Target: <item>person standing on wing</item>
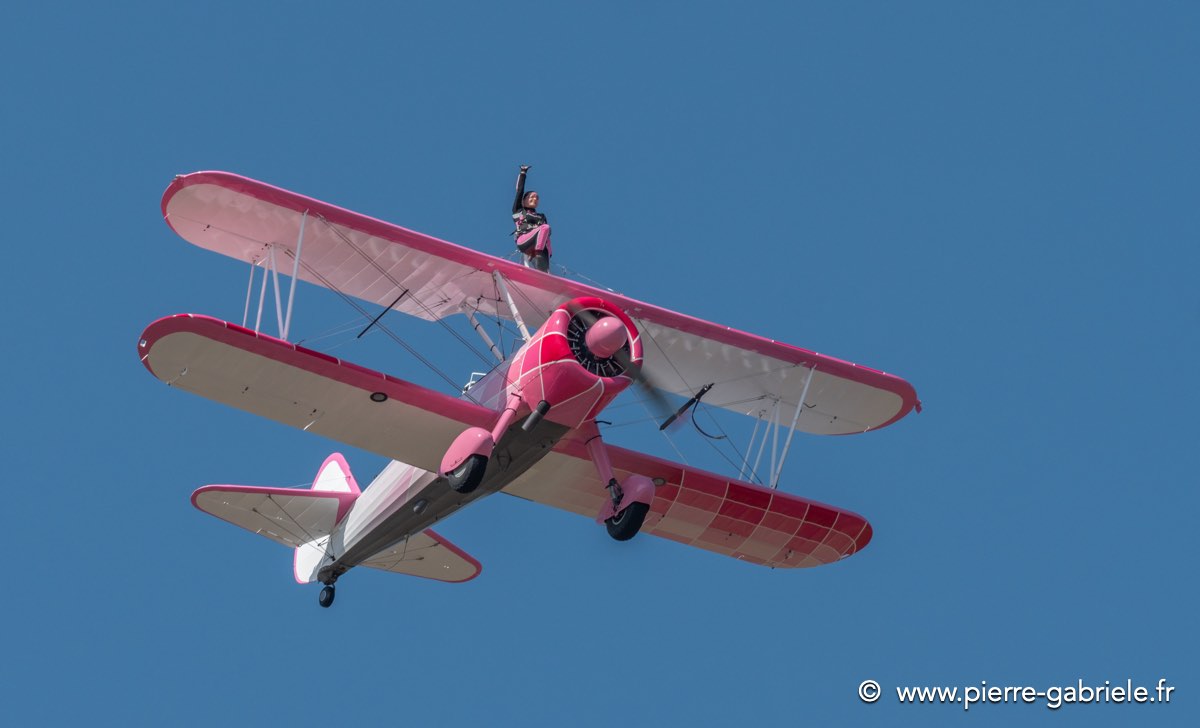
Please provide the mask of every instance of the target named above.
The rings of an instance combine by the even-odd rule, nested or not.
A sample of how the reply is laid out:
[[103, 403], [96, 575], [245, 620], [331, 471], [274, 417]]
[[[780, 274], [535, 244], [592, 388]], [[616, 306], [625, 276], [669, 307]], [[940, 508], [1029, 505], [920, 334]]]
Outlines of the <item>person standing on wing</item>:
[[529, 165], [521, 165], [516, 184], [516, 193], [513, 205], [513, 219], [516, 227], [515, 232], [517, 249], [525, 256], [524, 262], [526, 266], [549, 273], [552, 252], [550, 240], [551, 232], [546, 215], [537, 211], [539, 196], [535, 191], [525, 192], [524, 187]]

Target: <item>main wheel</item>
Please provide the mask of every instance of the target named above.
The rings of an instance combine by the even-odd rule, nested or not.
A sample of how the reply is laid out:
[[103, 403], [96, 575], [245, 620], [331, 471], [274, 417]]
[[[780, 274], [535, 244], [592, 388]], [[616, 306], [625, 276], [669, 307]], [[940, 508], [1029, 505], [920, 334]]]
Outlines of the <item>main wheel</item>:
[[612, 538], [618, 541], [626, 541], [634, 537], [639, 531], [649, 510], [649, 505], [639, 501], [635, 501], [619, 513], [605, 521], [607, 531]]
[[475, 490], [481, 483], [485, 473], [488, 459], [485, 455], [475, 454], [470, 456], [446, 476], [447, 481], [452, 490], [465, 495]]
[[334, 601], [335, 593], [335, 588], [331, 585], [324, 586], [319, 595], [319, 603], [321, 607], [326, 608], [330, 607]]

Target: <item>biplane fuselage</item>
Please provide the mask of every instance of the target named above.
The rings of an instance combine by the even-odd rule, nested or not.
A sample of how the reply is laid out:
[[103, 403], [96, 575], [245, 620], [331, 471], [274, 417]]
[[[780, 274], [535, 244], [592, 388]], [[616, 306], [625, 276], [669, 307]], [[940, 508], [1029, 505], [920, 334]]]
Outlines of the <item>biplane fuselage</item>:
[[[146, 329], [137, 346], [144, 365], [167, 384], [389, 457], [395, 462], [362, 492], [339, 454], [327, 460], [310, 490], [208, 485], [192, 495], [196, 507], [295, 548], [296, 579], [323, 582], [322, 605], [332, 602], [332, 582], [359, 564], [455, 582], [475, 577], [480, 565], [428, 527], [488, 493], [504, 492], [590, 516], [621, 541], [642, 531], [754, 563], [777, 567], [815, 566], [853, 555], [870, 541], [871, 526], [859, 515], [782, 492], [776, 487], [793, 433], [851, 434], [887, 426], [920, 405], [910, 384], [892, 375], [691, 318], [473, 251], [229, 173], [203, 172], [176, 178], [162, 199], [167, 223], [188, 241], [247, 262], [252, 266], [245, 311], [248, 320], [257, 269], [262, 271], [255, 328], [188, 314], [161, 319]], [[287, 342], [296, 279], [330, 288], [371, 321], [356, 299], [430, 320], [465, 314], [499, 362], [491, 372], [457, 396], [447, 395]], [[720, 476], [605, 444], [595, 417], [635, 379], [683, 397], [708, 394], [705, 404], [754, 415], [765, 432], [751, 470], [758, 468], [771, 426], [776, 431], [766, 485]], [[475, 318], [481, 314], [517, 324], [525, 343], [507, 355], [486, 336]], [[269, 279], [273, 277], [279, 338], [259, 332]], [[292, 282], [285, 310], [278, 274], [290, 268]], [[780, 432], [787, 432], [782, 456], [774, 457]], [[743, 471], [754, 455], [748, 446]]]

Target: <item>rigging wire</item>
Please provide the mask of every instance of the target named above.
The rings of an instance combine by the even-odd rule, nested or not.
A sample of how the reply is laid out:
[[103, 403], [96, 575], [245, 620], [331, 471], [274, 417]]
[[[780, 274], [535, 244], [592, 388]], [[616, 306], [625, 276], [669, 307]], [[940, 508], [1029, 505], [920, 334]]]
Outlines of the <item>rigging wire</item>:
[[508, 286], [510, 290], [515, 290], [520, 297], [531, 307], [531, 309], [544, 317], [548, 316], [549, 312], [543, 311], [535, 301], [525, 292], [521, 286], [508, 278]]
[[[462, 392], [462, 387], [386, 326], [379, 322], [377, 328], [415, 357], [419, 361], [449, 384], [452, 389], [478, 403], [476, 399], [468, 393]], [[371, 315], [365, 309], [307, 263], [301, 261], [302, 267], [325, 286], [336, 293], [345, 302], [360, 313], [364, 318], [371, 320]]]
[[[377, 325], [387, 335], [445, 381], [455, 390], [476, 401], [469, 393], [463, 392], [461, 387], [447, 375], [396, 334], [378, 322], [384, 313], [396, 304], [394, 303], [373, 319], [372, 325]], [[409, 299], [422, 309], [431, 319], [441, 325], [468, 350], [489, 366], [489, 372], [497, 368], [491, 358], [485, 355], [416, 296], [409, 295]], [[739, 466], [715, 443], [724, 439], [737, 455], [741, 455], [718, 420], [709, 413], [709, 417], [722, 434], [716, 437], [704, 431], [696, 420], [695, 413], [698, 409], [699, 401], [692, 403], [693, 414], [692, 419], [693, 425], [712, 449], [734, 468]], [[324, 224], [394, 286], [403, 291], [397, 301], [410, 291], [342, 232], [322, 215], [316, 215]], [[365, 318], [371, 319], [370, 314], [306, 263], [301, 262], [307, 271], [336, 293]], [[642, 333], [655, 345], [662, 357], [689, 391], [695, 392], [653, 334], [643, 324]], [[558, 263], [558, 268], [565, 274], [585, 281], [610, 292], [617, 293], [614, 289]], [[650, 416], [613, 426], [619, 427], [647, 421], [655, 421], [659, 419], [650, 409], [645, 398], [639, 396], [636, 401]], [[520, 285], [510, 280], [509, 285], [533, 310], [541, 313], [541, 308]], [[497, 336], [501, 352], [508, 356], [503, 348], [505, 321], [499, 314], [498, 304], [496, 308]], [[684, 463], [688, 464], [686, 457], [665, 430], [663, 433], [671, 447]], [[751, 467], [750, 478], [761, 483], [761, 479]], [[497, 289], [495, 303], [502, 303]], [[506, 383], [511, 384], [506, 371], [504, 376]], [[752, 401], [765, 398], [765, 396], [742, 401]], [[295, 258], [293, 254], [285, 249], [289, 257]], [[743, 457], [743, 461], [748, 460], [748, 451]], [[482, 313], [476, 304], [475, 313]], [[737, 404], [742, 402], [732, 402], [722, 406]], [[316, 338], [325, 338], [331, 334], [327, 334]], [[514, 259], [518, 252], [508, 257]], [[733, 381], [744, 377], [738, 377], [727, 381]], [[753, 376], [760, 376], [764, 373], [757, 373]]]
[[[403, 285], [336, 227], [320, 214], [316, 216], [344, 242], [354, 250], [397, 289], [408, 291]], [[431, 308], [421, 301], [419, 296], [410, 296], [409, 299], [415, 303], [429, 316], [430, 320], [436, 321], [456, 338], [470, 351], [486, 363], [490, 362], [491, 358], [478, 350], [464, 337], [452, 327], [441, 317], [437, 316]]]
[[[667, 363], [687, 389], [695, 394], [697, 391], [690, 385], [654, 336], [644, 324], [641, 331], [654, 345]], [[703, 441], [733, 468], [738, 469], [739, 465], [717, 446], [714, 438], [703, 431], [695, 420], [695, 409], [693, 409], [692, 421], [697, 430], [706, 437]], [[735, 456], [742, 455], [738, 451], [737, 447], [728, 436], [715, 418], [710, 413], [710, 417], [717, 425], [725, 440], [734, 451]], [[762, 479], [758, 475], [754, 468], [750, 469], [751, 482], [762, 484]], [[741, 459], [748, 459], [749, 455], [748, 451]], [[694, 408], [698, 407], [699, 400], [692, 404]], [[738, 377], [734, 379], [725, 381], [733, 381], [744, 377]], [[782, 369], [791, 367], [780, 367]]]
[[572, 270], [561, 264], [555, 264], [556, 267], [565, 274], [592, 284], [596, 287], [601, 288], [609, 292], [621, 295], [618, 291], [583, 274]]
[[[357, 317], [346, 322], [336, 325], [314, 335], [294, 342], [297, 345], [303, 345], [340, 335], [357, 328], [361, 325], [361, 321]], [[342, 341], [330, 346], [334, 348], [350, 342], [348, 341]]]
[[[686, 457], [672, 439], [670, 433], [665, 430], [659, 431], [683, 463], [690, 466], [690, 463]], [[645, 400], [639, 397], [638, 400], [652, 419], [657, 420], [657, 417], [651, 412], [649, 407]]]
[[[720, 422], [708, 408], [704, 411], [722, 434], [719, 438], [714, 438], [701, 428], [696, 420], [695, 414], [699, 410], [698, 406], [693, 412], [692, 422], [696, 429], [710, 439], [704, 440], [733, 468], [740, 469], [742, 466], [729, 457], [723, 450], [716, 445], [716, 441], [724, 440], [732, 451], [734, 456], [745, 459], [749, 456], [749, 445], [746, 454], [742, 454], [725, 431]], [[747, 482], [762, 484], [762, 478], [751, 468], [748, 474]]]
[[[310, 543], [317, 540], [302, 525], [275, 500], [273, 494], [267, 494], [265, 499], [273, 505], [304, 534], [305, 538], [304, 543]], [[249, 509], [254, 513], [278, 525], [279, 521], [260, 511], [256, 506]], [[280, 526], [281, 530], [285, 530], [294, 538], [301, 540], [299, 536], [284, 526]]]
[[[749, 397], [738, 400], [716, 403], [709, 402], [710, 407], [714, 407], [722, 409], [729, 409], [737, 405], [739, 405], [771, 399], [770, 395], [759, 395], [754, 397]], [[625, 409], [636, 405], [636, 402], [624, 402], [611, 405], [605, 409], [605, 413], [615, 410]], [[720, 381], [715, 384], [721, 384]], [[641, 420], [635, 420], [640, 422]]]

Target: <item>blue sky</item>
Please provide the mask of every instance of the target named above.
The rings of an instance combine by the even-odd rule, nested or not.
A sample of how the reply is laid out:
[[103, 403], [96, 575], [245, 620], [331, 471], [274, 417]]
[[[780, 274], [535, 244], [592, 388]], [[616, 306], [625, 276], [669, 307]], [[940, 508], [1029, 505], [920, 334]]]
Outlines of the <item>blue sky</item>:
[[[0, 695], [17, 723], [407, 723], [415, 725], [920, 724], [1190, 725], [1196, 722], [1196, 490], [1197, 230], [1200, 108], [1195, 91], [1200, 10], [1187, 3], [982, 3], [594, 4], [356, 4], [307, 3], [8, 8], [0, 33], [4, 109], [0, 181], [9, 275], [2, 291], [8, 339], [3, 368], [11, 578], [3, 613]], [[488, 252], [507, 255], [512, 176], [524, 162], [555, 226], [555, 262], [637, 298], [901, 375], [915, 385], [927, 409], [879, 432], [850, 438], [797, 438], [783, 487], [869, 517], [877, 534], [867, 551], [837, 565], [802, 571], [768, 571], [649, 537], [617, 545], [587, 520], [509, 498], [491, 498], [450, 519], [440, 531], [485, 564], [482, 577], [459, 587], [371, 572], [346, 577], [333, 610], [318, 609], [315, 590], [294, 585], [287, 551], [194, 511], [187, 496], [204, 483], [291, 485], [308, 481], [335, 444], [163, 387], [138, 364], [134, 344], [146, 323], [179, 311], [241, 319], [245, 269], [180, 241], [164, 224], [157, 204], [172, 175], [203, 169], [230, 170]], [[861, 680], [897, 685], [1153, 684], [1161, 677], [1178, 688], [1171, 705], [1021, 706], [899, 706], [891, 693], [872, 706], [855, 697]], [[434, 327], [397, 317], [389, 324], [464, 377], [476, 362]], [[381, 339], [336, 353], [417, 382], [429, 374], [406, 353]], [[293, 329], [307, 337], [354, 316], [341, 302], [304, 287]], [[343, 449], [364, 484], [385, 464], [374, 455]], [[679, 447], [702, 463], [708, 448], [685, 429]], [[661, 440], [630, 433], [628, 443], [661, 450]]]

